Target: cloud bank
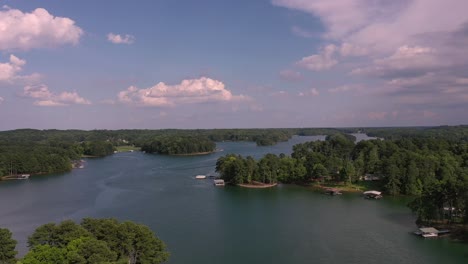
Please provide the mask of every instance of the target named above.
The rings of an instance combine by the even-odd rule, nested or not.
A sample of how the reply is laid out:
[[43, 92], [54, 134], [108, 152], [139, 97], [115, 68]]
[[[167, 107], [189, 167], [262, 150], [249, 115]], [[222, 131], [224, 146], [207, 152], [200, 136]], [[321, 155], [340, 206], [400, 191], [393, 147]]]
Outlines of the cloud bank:
[[161, 82], [152, 87], [144, 89], [140, 89], [134, 86], [130, 87], [126, 90], [119, 92], [118, 97], [119, 102], [131, 105], [155, 107], [170, 107], [185, 104], [193, 104], [215, 102], [222, 102], [243, 101], [248, 100], [251, 98], [241, 95], [233, 95], [230, 91], [226, 89], [224, 84], [220, 81], [211, 79], [206, 77], [202, 77], [198, 79], [191, 79], [183, 80], [180, 84], [170, 85]]
[[72, 19], [64, 17], [56, 17], [52, 15], [45, 9], [38, 8], [30, 13], [25, 13], [16, 9], [10, 9], [0, 10], [0, 50], [28, 50], [37, 48], [52, 47], [68, 44], [76, 45], [83, 34], [83, 30], [79, 27], [75, 25], [75, 23]]
[[[468, 55], [466, 49], [468, 45], [468, 0], [396, 0], [392, 1], [378, 0], [272, 0], [272, 4], [312, 15], [320, 19], [326, 29], [321, 36], [322, 44], [317, 53], [304, 57], [295, 64], [311, 71], [321, 71], [338, 69], [348, 71], [348, 75], [338, 72], [334, 77], [348, 82], [350, 78], [362, 78], [362, 82], [372, 83], [379, 95], [408, 107], [418, 104], [428, 107], [463, 107], [468, 109]], [[329, 89], [329, 93], [335, 93], [356, 90], [349, 84], [343, 84], [343, 86]], [[382, 119], [384, 114], [371, 114], [372, 119]]]

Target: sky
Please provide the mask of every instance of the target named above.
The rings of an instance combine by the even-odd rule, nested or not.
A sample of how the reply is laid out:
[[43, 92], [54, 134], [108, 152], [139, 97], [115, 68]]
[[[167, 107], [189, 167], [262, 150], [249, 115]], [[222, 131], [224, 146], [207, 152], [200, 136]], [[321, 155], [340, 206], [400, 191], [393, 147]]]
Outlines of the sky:
[[358, 127], [381, 126], [427, 126], [468, 124], [468, 0], [197, 0], [81, 1], [63, 0], [0, 0], [0, 130], [23, 128], [53, 129], [146, 129], [183, 128]]

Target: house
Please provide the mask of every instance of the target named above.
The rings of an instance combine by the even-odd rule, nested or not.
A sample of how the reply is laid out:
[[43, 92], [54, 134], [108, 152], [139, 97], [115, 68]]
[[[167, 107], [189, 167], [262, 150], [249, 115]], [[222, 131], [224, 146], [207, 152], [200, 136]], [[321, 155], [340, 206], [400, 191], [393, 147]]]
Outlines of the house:
[[381, 180], [381, 177], [377, 175], [373, 174], [365, 174], [365, 176], [363, 178], [364, 181], [377, 181]]

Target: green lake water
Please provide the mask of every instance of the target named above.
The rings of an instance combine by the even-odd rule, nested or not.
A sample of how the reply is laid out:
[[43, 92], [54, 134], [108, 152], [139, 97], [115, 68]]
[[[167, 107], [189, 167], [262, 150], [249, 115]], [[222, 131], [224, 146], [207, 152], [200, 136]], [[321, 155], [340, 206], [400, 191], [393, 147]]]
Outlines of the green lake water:
[[289, 141], [268, 147], [258, 147], [252, 142], [223, 142], [216, 144], [222, 151], [208, 155], [179, 157], [144, 154], [140, 152], [119, 153], [102, 159], [86, 159], [85, 169], [77, 169], [65, 174], [33, 177], [29, 180], [2, 182], [0, 186], [0, 227], [9, 228], [19, 242], [18, 249], [23, 255], [26, 250], [26, 238], [36, 227], [47, 222], [57, 222], [67, 219], [79, 220], [84, 217], [113, 217], [123, 220], [132, 220], [150, 226], [167, 245], [171, 255], [169, 263], [279, 263], [389, 263], [407, 264], [420, 263], [468, 263], [468, 244], [453, 243], [447, 239], [424, 240], [409, 233], [415, 230], [414, 217], [406, 206], [407, 199], [386, 197], [378, 201], [364, 199], [356, 194], [346, 194], [334, 197], [321, 194], [300, 186], [282, 185], [272, 189], [258, 190], [233, 187], [214, 187], [211, 180], [195, 180], [195, 174], [213, 174], [216, 160], [219, 156], [231, 153], [260, 157], [267, 153], [290, 153], [294, 144], [311, 140], [323, 139], [323, 137], [295, 137]]

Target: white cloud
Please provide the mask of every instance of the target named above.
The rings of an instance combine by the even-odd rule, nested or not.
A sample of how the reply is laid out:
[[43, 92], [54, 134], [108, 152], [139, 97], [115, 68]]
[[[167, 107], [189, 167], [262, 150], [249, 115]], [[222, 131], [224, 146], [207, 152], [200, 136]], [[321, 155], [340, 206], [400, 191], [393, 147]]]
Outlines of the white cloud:
[[24, 81], [28, 82], [36, 80], [40, 78], [40, 75], [36, 73], [35, 74], [24, 76], [26, 75], [19, 75], [19, 74], [23, 69], [23, 67], [26, 63], [26, 61], [19, 58], [12, 54], [11, 54], [9, 58], [9, 62], [1, 63], [0, 64], [0, 82], [13, 83], [17, 81]]
[[172, 85], [168, 85], [162, 82], [159, 83], [152, 87], [144, 89], [139, 89], [135, 86], [131, 86], [126, 90], [119, 92], [118, 96], [118, 100], [122, 103], [140, 106], [162, 107], [175, 106], [182, 104], [191, 104], [213, 102], [247, 101], [250, 101], [249, 97], [241, 95], [233, 95], [230, 90], [225, 89], [225, 85], [220, 81], [204, 77], [203, 78], [183, 80], [180, 84]]
[[302, 0], [272, 0], [272, 4], [285, 7], [292, 9], [303, 11], [319, 17], [329, 30], [329, 35], [334, 38], [343, 36], [355, 30], [364, 25], [367, 19], [366, 14], [361, 10], [366, 8], [361, 1], [347, 0], [316, 0], [312, 1]]
[[309, 91], [303, 92], [301, 92], [297, 95], [300, 96], [318, 96], [320, 95], [319, 91], [315, 88], [310, 89]]
[[53, 47], [65, 44], [77, 44], [80, 38], [83, 34], [83, 31], [80, 27], [76, 26], [74, 21], [69, 18], [63, 17], [55, 17], [49, 13], [46, 9], [38, 8], [30, 13], [24, 13], [17, 9], [12, 9], [0, 10], [0, 50], [29, 50], [34, 48]]
[[319, 54], [314, 55], [302, 58], [301, 60], [296, 63], [297, 65], [310, 70], [315, 71], [319, 71], [329, 69], [336, 65], [338, 62], [334, 57], [335, 52], [337, 51], [337, 47], [335, 45], [331, 44], [326, 46], [321, 50]]
[[380, 50], [391, 50], [406, 44], [415, 44], [407, 42], [411, 37], [426, 32], [454, 31], [463, 23], [467, 22], [466, 9], [468, 4], [466, 0], [396, 0], [392, 1], [378, 0], [316, 0], [312, 1], [302, 0], [271, 0], [274, 5], [305, 12], [317, 17], [321, 20], [326, 28], [325, 37], [340, 41], [344, 41], [358, 46], [371, 47]]
[[347, 57], [348, 56], [363, 56], [368, 54], [368, 50], [362, 47], [361, 47], [348, 43], [345, 42], [344, 44], [343, 42], [340, 48], [340, 52], [341, 56]]
[[135, 37], [129, 34], [123, 35], [111, 33], [110, 32], [107, 36], [108, 41], [109, 41], [115, 44], [130, 44], [134, 43], [135, 39]]
[[77, 92], [62, 92], [57, 94], [50, 91], [46, 85], [38, 85], [34, 86], [28, 86], [24, 87], [22, 96], [37, 99], [33, 104], [40, 106], [65, 106], [73, 104], [89, 105], [91, 102], [83, 97], [79, 96]]
[[0, 105], [4, 100], [4, 98], [2, 97], [0, 97]]

